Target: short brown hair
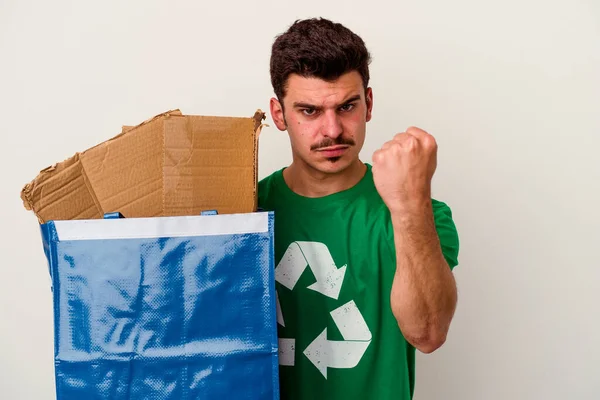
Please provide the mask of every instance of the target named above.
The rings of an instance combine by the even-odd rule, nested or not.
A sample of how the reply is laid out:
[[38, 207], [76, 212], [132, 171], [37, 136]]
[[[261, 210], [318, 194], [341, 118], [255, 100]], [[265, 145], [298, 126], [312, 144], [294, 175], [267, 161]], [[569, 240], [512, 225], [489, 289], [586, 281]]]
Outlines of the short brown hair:
[[315, 77], [329, 81], [336, 79], [347, 72], [356, 71], [361, 75], [364, 87], [368, 88], [369, 76], [369, 65], [371, 58], [363, 40], [356, 34], [341, 24], [322, 18], [315, 18], [304, 20], [298, 20], [293, 23], [286, 32], [277, 37], [273, 44], [270, 62], [270, 70], [271, 82], [275, 93], [279, 100], [283, 101], [289, 75], [294, 73], [306, 77]]

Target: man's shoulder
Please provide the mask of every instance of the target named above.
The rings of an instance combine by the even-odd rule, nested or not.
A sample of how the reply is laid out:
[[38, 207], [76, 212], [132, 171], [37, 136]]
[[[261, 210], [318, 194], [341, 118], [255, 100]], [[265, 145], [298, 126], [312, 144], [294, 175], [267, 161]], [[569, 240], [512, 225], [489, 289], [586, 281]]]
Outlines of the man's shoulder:
[[[460, 245], [458, 231], [454, 220], [452, 211], [450, 207], [446, 202], [432, 198], [431, 201], [435, 227], [437, 232], [441, 248], [445, 258], [451, 269], [458, 265], [458, 260]], [[385, 206], [378, 210], [379, 216], [384, 223], [383, 224], [390, 248], [393, 249], [394, 237], [393, 226], [388, 208]]]
[[448, 204], [444, 201], [437, 199], [433, 198], [431, 199], [432, 203], [432, 208], [435, 216], [436, 215], [446, 215], [450, 217], [451, 218], [452, 217], [452, 213], [451, 209]]
[[272, 198], [272, 194], [276, 189], [276, 182], [278, 178], [282, 172], [282, 170], [278, 170], [273, 172], [265, 177], [259, 180], [257, 187], [258, 205], [261, 208], [269, 208], [269, 199]]
[[451, 210], [450, 206], [445, 202], [437, 199], [431, 198], [432, 205], [432, 209], [434, 218], [437, 225], [448, 225], [449, 229], [456, 230], [454, 223], [452, 210]]
[[436, 229], [444, 255], [450, 267], [453, 268], [458, 265], [459, 243], [459, 237], [455, 222], [453, 218], [453, 214], [451, 209], [447, 203], [443, 201], [432, 199], [432, 206]]
[[274, 172], [269, 175], [265, 177], [264, 177], [258, 181], [258, 188], [260, 194], [261, 189], [263, 190], [269, 188], [273, 180], [274, 176], [277, 173], [275, 172]]

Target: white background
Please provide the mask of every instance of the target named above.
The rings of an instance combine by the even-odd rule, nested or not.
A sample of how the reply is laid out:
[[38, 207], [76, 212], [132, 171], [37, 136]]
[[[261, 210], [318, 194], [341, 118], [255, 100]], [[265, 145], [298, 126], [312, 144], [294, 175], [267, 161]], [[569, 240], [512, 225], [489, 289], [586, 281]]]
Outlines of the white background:
[[[363, 159], [370, 162], [372, 152], [392, 135], [413, 124], [432, 132], [440, 144], [439, 166], [434, 183], [434, 196], [451, 205], [461, 238], [460, 266], [455, 270], [459, 288], [459, 307], [446, 345], [432, 355], [418, 357], [416, 399], [488, 400], [523, 399], [600, 399], [600, 268], [598, 256], [600, 233], [600, 162], [597, 157], [600, 140], [600, 4], [597, 0], [411, 1], [249, 1], [52, 1], [0, 0], [0, 102], [2, 145], [0, 311], [0, 397], [4, 399], [54, 399], [52, 311], [49, 277], [35, 217], [23, 208], [18, 191], [43, 168], [117, 134], [122, 124], [134, 124], [163, 111], [177, 107], [187, 114], [251, 116], [258, 107], [266, 111], [272, 91], [267, 70], [271, 41], [295, 19], [321, 15], [346, 24], [364, 38], [373, 55], [374, 120], [369, 124]], [[286, 134], [276, 130], [270, 118], [260, 140], [260, 178], [291, 161]]]

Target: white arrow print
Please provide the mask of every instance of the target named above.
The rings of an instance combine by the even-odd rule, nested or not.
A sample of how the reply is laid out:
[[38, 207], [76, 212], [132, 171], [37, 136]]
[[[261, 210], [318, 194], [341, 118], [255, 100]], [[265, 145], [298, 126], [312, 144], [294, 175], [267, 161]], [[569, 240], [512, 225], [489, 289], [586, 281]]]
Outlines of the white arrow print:
[[281, 309], [278, 293], [276, 291], [276, 308], [277, 322], [284, 327], [285, 327], [285, 324], [283, 316]]
[[[294, 366], [295, 358], [295, 339], [291, 338], [278, 338], [279, 346], [279, 364], [283, 366]], [[277, 291], [276, 294], [277, 321], [281, 325], [285, 327], [285, 324], [281, 310], [280, 302]]]
[[278, 342], [279, 344], [279, 365], [286, 366], [294, 366], [295, 360], [295, 339], [291, 338], [279, 338]]
[[304, 354], [319, 370], [327, 380], [327, 372], [328, 368], [352, 368], [356, 366], [363, 356], [371, 341], [372, 337], [371, 333], [354, 301], [350, 301], [330, 313], [344, 340], [345, 341], [329, 341], [327, 338], [327, 327], [321, 333], [305, 350]]
[[323, 243], [313, 242], [293, 242], [287, 249], [275, 270], [275, 276], [276, 280], [287, 288], [292, 291], [307, 266], [311, 269], [317, 281], [308, 287], [310, 289], [337, 300], [341, 289], [347, 265], [337, 268], [328, 249]]

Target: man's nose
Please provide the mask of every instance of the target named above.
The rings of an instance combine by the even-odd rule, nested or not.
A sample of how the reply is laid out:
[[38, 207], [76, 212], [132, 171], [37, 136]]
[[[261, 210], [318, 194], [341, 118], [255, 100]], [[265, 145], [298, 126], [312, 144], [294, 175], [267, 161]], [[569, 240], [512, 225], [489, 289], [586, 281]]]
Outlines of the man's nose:
[[339, 116], [335, 110], [329, 110], [324, 113], [323, 120], [323, 135], [334, 139], [340, 136], [343, 132], [343, 128]]

